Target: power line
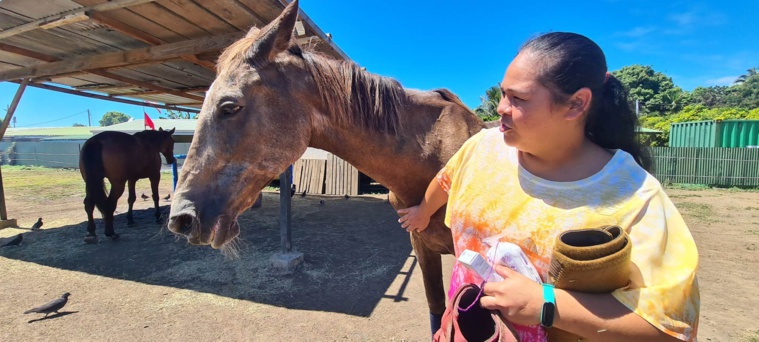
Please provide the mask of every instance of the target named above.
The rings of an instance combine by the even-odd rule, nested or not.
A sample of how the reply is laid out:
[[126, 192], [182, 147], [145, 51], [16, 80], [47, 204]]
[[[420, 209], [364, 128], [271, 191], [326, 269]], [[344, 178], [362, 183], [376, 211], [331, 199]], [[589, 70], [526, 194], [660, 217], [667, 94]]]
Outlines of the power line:
[[21, 128], [28, 127], [45, 124], [59, 121], [63, 120], [88, 112], [88, 110], [84, 110], [84, 111], [79, 112], [68, 116], [57, 119], [44, 122], [37, 123], [33, 124], [19, 126], [17, 126]]

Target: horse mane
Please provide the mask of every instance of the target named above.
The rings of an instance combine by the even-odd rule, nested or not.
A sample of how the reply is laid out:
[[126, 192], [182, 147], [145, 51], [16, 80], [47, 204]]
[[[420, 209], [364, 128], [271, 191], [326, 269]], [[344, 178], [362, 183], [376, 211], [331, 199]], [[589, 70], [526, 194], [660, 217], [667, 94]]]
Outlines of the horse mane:
[[[293, 45], [289, 48], [288, 53], [300, 57], [305, 63], [306, 68], [313, 78], [320, 94], [326, 106], [326, 111], [338, 122], [359, 126], [371, 130], [393, 134], [398, 132], [400, 111], [408, 101], [406, 92], [397, 80], [392, 79], [367, 72], [353, 62], [337, 60], [313, 50], [303, 50], [299, 45]], [[246, 36], [229, 46], [220, 56], [217, 65], [219, 75], [224, 70], [237, 69], [247, 62], [252, 62], [260, 65], [267, 62], [248, 60], [248, 50], [256, 40], [256, 36]]]
[[168, 131], [147, 130], [143, 130], [135, 133], [133, 135], [135, 138], [153, 142], [160, 143], [166, 138], [166, 134], [163, 133]]

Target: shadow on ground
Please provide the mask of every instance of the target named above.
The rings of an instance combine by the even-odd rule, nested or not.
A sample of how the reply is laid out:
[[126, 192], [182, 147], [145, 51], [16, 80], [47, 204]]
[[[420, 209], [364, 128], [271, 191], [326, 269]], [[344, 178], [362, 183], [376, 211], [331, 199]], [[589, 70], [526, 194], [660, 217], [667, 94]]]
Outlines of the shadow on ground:
[[[408, 235], [397, 223], [397, 217], [391, 205], [384, 200], [369, 198], [293, 197], [293, 249], [304, 253], [305, 261], [293, 275], [275, 275], [269, 264], [269, 258], [280, 249], [278, 218], [279, 210], [279, 193], [264, 193], [263, 207], [247, 211], [240, 217], [241, 233], [240, 259], [229, 259], [207, 246], [192, 246], [153, 222], [153, 209], [134, 211], [136, 225], [127, 228], [124, 213], [117, 215], [115, 228], [122, 238], [115, 243], [103, 237], [103, 221], [97, 220], [99, 244], [85, 245], [83, 239], [86, 233], [86, 222], [37, 232], [26, 232], [22, 246], [0, 248], [0, 256], [57, 268], [150, 284], [186, 289], [294, 309], [327, 311], [368, 317], [382, 297], [403, 300], [403, 284], [398, 293], [386, 293], [389, 286], [401, 272], [407, 281], [414, 266], [407, 274], [400, 271], [412, 256]], [[160, 209], [167, 214], [169, 206]], [[84, 211], [70, 215], [84, 215]]]

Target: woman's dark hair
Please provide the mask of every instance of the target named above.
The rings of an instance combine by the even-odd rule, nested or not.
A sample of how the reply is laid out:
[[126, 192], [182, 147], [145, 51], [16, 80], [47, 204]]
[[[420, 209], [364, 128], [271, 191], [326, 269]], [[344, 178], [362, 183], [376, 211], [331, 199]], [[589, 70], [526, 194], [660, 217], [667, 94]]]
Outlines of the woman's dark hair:
[[631, 154], [639, 165], [650, 172], [652, 164], [648, 149], [642, 146], [638, 140], [636, 130], [639, 125], [638, 119], [627, 101], [627, 92], [619, 80], [607, 72], [605, 55], [598, 45], [588, 38], [575, 33], [555, 32], [542, 35], [528, 41], [518, 50], [533, 55], [540, 63], [538, 82], [550, 90], [555, 103], [564, 103], [578, 90], [586, 86], [592, 93], [592, 99], [585, 123], [585, 134], [588, 139], [601, 147], [609, 149], [621, 149]]

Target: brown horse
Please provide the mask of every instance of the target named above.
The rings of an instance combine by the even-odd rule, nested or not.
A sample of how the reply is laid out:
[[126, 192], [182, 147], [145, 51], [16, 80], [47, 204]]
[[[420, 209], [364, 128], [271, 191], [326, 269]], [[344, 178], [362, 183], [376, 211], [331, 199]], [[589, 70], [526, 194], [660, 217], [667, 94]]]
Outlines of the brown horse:
[[[136, 181], [143, 178], [149, 178], [152, 190], [152, 197], [154, 201], [156, 222], [160, 223], [158, 184], [160, 180], [161, 157], [159, 153], [163, 154], [168, 164], [174, 163], [175, 159], [173, 153], [174, 141], [172, 137], [175, 129], [166, 131], [159, 129], [158, 131], [148, 130], [130, 135], [122, 132], [110, 131], [102, 132], [88, 139], [81, 148], [80, 157], [80, 171], [85, 183], [86, 194], [84, 201], [84, 205], [88, 218], [87, 235], [84, 242], [91, 243], [96, 242], [95, 225], [92, 212], [96, 206], [101, 213], [105, 222], [105, 235], [114, 240], [118, 239], [120, 235], [114, 233], [113, 224], [113, 218], [117, 203], [125, 188], [125, 183], [129, 183], [129, 190], [127, 220], [129, 225], [134, 223], [132, 213], [133, 204], [136, 200], [135, 185]], [[111, 185], [110, 193], [106, 196], [104, 178], [108, 178]]]
[[[389, 189], [391, 204], [398, 209], [418, 204], [423, 197], [427, 186], [436, 174], [468, 138], [485, 127], [484, 123], [447, 90], [425, 91], [403, 89], [395, 80], [368, 73], [353, 63], [334, 60], [300, 48], [293, 41], [292, 33], [298, 12], [297, 1], [293, 1], [274, 21], [261, 29], [254, 28], [244, 37], [226, 49], [219, 58], [217, 77], [208, 92], [200, 114], [195, 135], [179, 178], [169, 220], [169, 230], [186, 236], [192, 244], [208, 244], [217, 249], [239, 235], [238, 215], [250, 206], [267, 183], [300, 157], [309, 146], [332, 152]], [[423, 233], [411, 233], [411, 242], [421, 267], [430, 311], [437, 322], [446, 308], [440, 254], [454, 253], [450, 230], [443, 225], [444, 208], [434, 215], [429, 227]], [[401, 229], [399, 224], [387, 229]]]

